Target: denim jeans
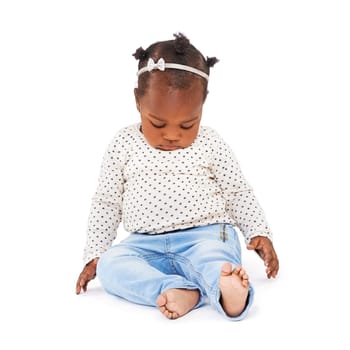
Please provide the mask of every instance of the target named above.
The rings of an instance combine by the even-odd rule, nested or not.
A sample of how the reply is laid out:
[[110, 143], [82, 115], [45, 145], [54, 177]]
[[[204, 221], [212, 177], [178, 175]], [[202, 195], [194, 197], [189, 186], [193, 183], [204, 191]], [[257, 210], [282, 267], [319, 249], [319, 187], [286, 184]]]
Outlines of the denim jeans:
[[241, 248], [237, 233], [233, 226], [228, 224], [214, 224], [210, 225], [175, 231], [156, 235], [136, 233], [131, 234], [119, 244], [113, 246], [100, 257], [97, 267], [97, 274], [104, 289], [109, 293], [123, 298], [135, 303], [157, 307], [156, 300], [160, 293], [172, 288], [197, 289], [200, 293], [200, 298], [196, 307], [201, 307], [208, 298], [210, 303], [220, 313], [231, 320], [239, 320], [245, 317], [253, 301], [254, 289], [250, 286], [247, 304], [242, 313], [236, 317], [227, 316], [220, 303], [220, 292], [218, 284], [222, 265], [226, 262], [232, 263], [233, 267], [241, 264]]

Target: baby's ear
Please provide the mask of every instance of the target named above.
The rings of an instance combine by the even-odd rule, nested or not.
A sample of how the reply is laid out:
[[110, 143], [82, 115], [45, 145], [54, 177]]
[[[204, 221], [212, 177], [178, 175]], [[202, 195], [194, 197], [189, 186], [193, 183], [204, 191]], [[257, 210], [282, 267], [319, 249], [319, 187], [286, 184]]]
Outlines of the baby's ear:
[[203, 100], [203, 104], [204, 104], [207, 98], [207, 96], [209, 92], [207, 89], [204, 93]]
[[135, 88], [134, 91], [135, 100], [137, 109], [140, 113], [140, 104], [138, 94], [138, 88]]

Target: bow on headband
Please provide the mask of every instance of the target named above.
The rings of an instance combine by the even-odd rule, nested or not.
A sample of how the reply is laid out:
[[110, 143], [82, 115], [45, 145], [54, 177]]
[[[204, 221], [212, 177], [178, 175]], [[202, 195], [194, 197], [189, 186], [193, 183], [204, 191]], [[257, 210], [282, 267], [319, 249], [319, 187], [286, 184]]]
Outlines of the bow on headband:
[[209, 75], [206, 73], [196, 68], [190, 66], [174, 63], [165, 63], [165, 61], [163, 58], [159, 58], [158, 62], [155, 63], [153, 59], [149, 58], [147, 65], [139, 70], [137, 73], [137, 77], [146, 72], [149, 72], [155, 69], [157, 69], [161, 71], [163, 71], [167, 68], [171, 69], [175, 69], [187, 71], [198, 75], [206, 79], [207, 80], [209, 80]]
[[149, 58], [147, 66], [147, 71], [152, 71], [153, 69], [157, 69], [161, 71], [164, 71], [165, 69], [165, 62], [163, 58], [160, 58], [156, 64], [152, 58]]

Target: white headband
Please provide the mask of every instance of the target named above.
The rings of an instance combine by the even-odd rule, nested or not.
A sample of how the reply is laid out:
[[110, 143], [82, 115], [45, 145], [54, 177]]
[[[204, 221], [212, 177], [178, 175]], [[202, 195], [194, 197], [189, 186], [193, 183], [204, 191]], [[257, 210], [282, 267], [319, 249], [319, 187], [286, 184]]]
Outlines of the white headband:
[[157, 69], [163, 72], [166, 68], [182, 70], [194, 73], [206, 79], [207, 80], [209, 80], [209, 75], [202, 71], [192, 67], [185, 65], [174, 63], [165, 63], [164, 59], [160, 58], [156, 64], [153, 59], [149, 58], [147, 66], [146, 66], [142, 68], [137, 72], [137, 76], [139, 76], [145, 72], [149, 72], [155, 69]]

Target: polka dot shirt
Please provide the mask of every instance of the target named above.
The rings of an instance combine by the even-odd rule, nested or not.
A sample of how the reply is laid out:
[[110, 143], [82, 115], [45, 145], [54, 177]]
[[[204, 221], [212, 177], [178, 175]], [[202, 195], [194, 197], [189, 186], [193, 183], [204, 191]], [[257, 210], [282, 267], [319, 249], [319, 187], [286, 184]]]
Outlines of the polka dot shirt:
[[117, 234], [118, 225], [123, 222], [125, 231], [151, 234], [155, 234], [216, 223], [229, 223], [239, 227], [247, 242], [253, 237], [258, 235], [273, 238], [262, 210], [251, 188], [241, 173], [240, 167], [232, 151], [216, 131], [208, 127], [201, 126], [193, 144], [187, 148], [171, 151], [164, 151], [153, 148], [147, 142], [140, 130], [140, 123], [122, 129], [118, 132], [110, 144], [103, 159], [97, 191], [93, 198], [88, 223], [87, 240], [83, 257], [86, 263], [99, 256], [111, 246]]

